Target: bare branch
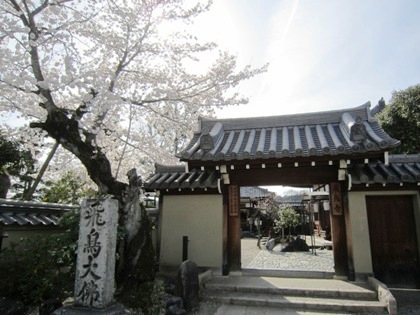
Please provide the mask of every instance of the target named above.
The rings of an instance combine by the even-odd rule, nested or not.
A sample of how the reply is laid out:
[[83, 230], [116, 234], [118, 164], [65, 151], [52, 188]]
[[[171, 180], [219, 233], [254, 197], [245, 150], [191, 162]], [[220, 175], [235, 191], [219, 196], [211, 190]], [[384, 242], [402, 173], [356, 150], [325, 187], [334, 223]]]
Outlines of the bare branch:
[[118, 137], [119, 140], [128, 146], [136, 150], [137, 150], [143, 154], [147, 156], [152, 160], [155, 160], [155, 158], [152, 154], [151, 155], [149, 150], [145, 150], [142, 148], [133, 144], [127, 140], [121, 137]]
[[49, 0], [45, 0], [42, 4], [31, 13], [32, 17], [36, 16], [38, 14], [47, 8], [49, 4]]
[[125, 153], [127, 149], [128, 142], [130, 138], [131, 134], [132, 123], [133, 119], [133, 114], [132, 107], [130, 104], [129, 108], [130, 110], [129, 119], [129, 123], [128, 127], [127, 136], [126, 137], [127, 141], [125, 141], [118, 164], [115, 175], [115, 178], [118, 178], [118, 176], [121, 166], [122, 161], [124, 157]]
[[35, 94], [39, 95], [38, 94], [40, 93], [39, 90], [33, 90], [29, 91], [21, 87], [15, 85], [3, 80], [4, 79], [0, 79], [0, 83], [1, 82], [14, 89], [18, 90], [22, 92], [28, 93], [29, 92]]
[[21, 12], [22, 12], [19, 16], [20, 18], [23, 22], [25, 26], [29, 26], [29, 22], [24, 14], [22, 9], [20, 7], [15, 0], [9, 0], [12, 5], [15, 9], [16, 11]]
[[148, 111], [152, 112], [160, 117], [173, 122], [187, 127], [189, 125], [188, 124], [179, 120], [169, 117], [166, 115], [161, 113], [149, 106], [146, 106], [146, 104], [160, 103], [169, 100], [167, 99], [145, 100], [139, 102], [131, 100], [126, 99], [122, 99], [130, 104], [140, 106], [144, 108]]

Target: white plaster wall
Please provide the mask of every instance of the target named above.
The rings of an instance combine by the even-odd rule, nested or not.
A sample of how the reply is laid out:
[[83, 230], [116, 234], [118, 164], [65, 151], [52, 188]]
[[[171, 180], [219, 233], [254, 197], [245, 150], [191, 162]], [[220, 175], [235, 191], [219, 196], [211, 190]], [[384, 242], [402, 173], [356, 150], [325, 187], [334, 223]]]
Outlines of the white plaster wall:
[[222, 264], [223, 246], [223, 201], [221, 195], [194, 195], [172, 196], [165, 195], [163, 200], [161, 230], [160, 265], [163, 266], [179, 267], [182, 261], [182, 240], [183, 236], [188, 236], [189, 240], [188, 249], [188, 258], [193, 261], [199, 266], [217, 268], [221, 268]]
[[379, 196], [384, 195], [388, 196], [393, 195], [412, 195], [414, 202], [414, 213], [416, 221], [417, 236], [419, 247], [420, 245], [420, 203], [419, 192], [415, 191], [385, 191], [357, 192], [348, 192], [349, 202], [351, 234], [353, 245], [353, 252], [354, 266], [356, 274], [365, 273], [373, 273], [373, 270], [371, 256], [370, 239], [369, 235], [366, 202], [366, 196]]

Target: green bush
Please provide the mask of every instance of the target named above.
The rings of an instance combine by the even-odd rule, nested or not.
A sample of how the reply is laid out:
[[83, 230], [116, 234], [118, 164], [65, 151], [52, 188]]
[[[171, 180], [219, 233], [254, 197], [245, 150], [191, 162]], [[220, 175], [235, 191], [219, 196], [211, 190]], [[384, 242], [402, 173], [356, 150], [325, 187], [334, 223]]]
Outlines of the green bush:
[[48, 181], [44, 183], [45, 187], [39, 190], [41, 197], [41, 201], [45, 202], [54, 203], [68, 204], [72, 205], [76, 205], [80, 204], [80, 199], [91, 198], [98, 198], [97, 192], [92, 189], [82, 178], [73, 172], [69, 171], [63, 176], [59, 179], [55, 181]]
[[61, 299], [72, 295], [74, 284], [78, 231], [79, 211], [71, 211], [62, 218], [60, 225], [65, 231], [61, 233], [52, 234], [47, 236], [37, 236], [30, 239], [24, 239], [17, 244], [5, 249], [0, 252], [0, 296], [10, 297], [21, 301], [26, 305], [37, 305], [46, 300], [52, 298], [57, 298]]
[[[146, 315], [156, 315], [161, 314], [164, 309], [164, 285], [162, 281], [155, 279], [155, 253], [151, 235], [152, 224], [148, 215], [141, 217], [141, 227], [139, 231], [132, 241], [132, 247], [135, 251], [128, 251], [126, 254], [126, 259], [131, 260], [133, 255], [137, 255], [137, 249], [141, 247], [141, 252], [138, 258], [139, 262], [134, 269], [130, 271], [130, 277], [125, 281], [119, 282], [122, 289], [117, 298], [119, 302], [135, 310], [139, 310]], [[127, 269], [122, 269], [122, 273], [126, 273]]]
[[[77, 250], [80, 210], [68, 212], [60, 221], [59, 225], [64, 232], [43, 236], [39, 236], [23, 240], [0, 252], [0, 296], [9, 297], [21, 301], [26, 305], [40, 305], [43, 301], [53, 298], [57, 298], [61, 300], [73, 295]], [[141, 311], [147, 315], [158, 315], [164, 308], [164, 290], [163, 281], [147, 279], [143, 274], [147, 269], [137, 270], [144, 282], [137, 282], [119, 297], [119, 300], [127, 306]], [[146, 246], [143, 252], [150, 264], [154, 264], [154, 259], [150, 259], [155, 254]], [[124, 234], [120, 229], [118, 234], [121, 239]]]
[[291, 237], [291, 228], [293, 228], [300, 224], [300, 216], [295, 210], [293, 207], [283, 207], [285, 208], [281, 208], [278, 212], [278, 217], [276, 221], [276, 229], [275, 227], [276, 232], [277, 232], [283, 228], [288, 228], [289, 230], [289, 240]]
[[165, 311], [164, 290], [164, 285], [162, 280], [155, 280], [153, 281], [148, 281], [138, 285], [135, 289], [133, 288], [128, 292], [124, 292], [118, 299], [122, 304], [135, 310], [140, 310], [143, 314], [148, 315], [158, 315]]

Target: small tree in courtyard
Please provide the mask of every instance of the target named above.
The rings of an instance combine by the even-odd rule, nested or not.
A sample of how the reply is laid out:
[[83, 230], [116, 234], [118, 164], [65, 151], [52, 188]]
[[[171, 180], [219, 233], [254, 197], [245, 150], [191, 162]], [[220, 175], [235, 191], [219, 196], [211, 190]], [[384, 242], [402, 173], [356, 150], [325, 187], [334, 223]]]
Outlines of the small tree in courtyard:
[[277, 195], [274, 193], [269, 193], [269, 194], [263, 197], [259, 198], [254, 198], [253, 202], [256, 206], [258, 210], [258, 216], [266, 218], [265, 219], [267, 224], [269, 225], [273, 225], [276, 218], [277, 218], [277, 214], [279, 210], [279, 205], [276, 199]]
[[278, 212], [278, 218], [276, 221], [278, 230], [279, 228], [283, 231], [284, 228], [288, 228], [289, 232], [289, 239], [291, 239], [291, 232], [292, 228], [293, 228], [300, 224], [300, 215], [291, 207], [284, 207], [286, 208], [281, 208]]
[[260, 247], [261, 238], [260, 223], [260, 218], [264, 218], [266, 222], [265, 222], [270, 228], [269, 237], [271, 237], [271, 228], [274, 224], [279, 208], [278, 202], [276, 201], [276, 197], [277, 197], [275, 193], [270, 193], [264, 197], [258, 198], [253, 198], [253, 204], [255, 204], [258, 210], [254, 216], [258, 219], [257, 221], [258, 237], [257, 246]]

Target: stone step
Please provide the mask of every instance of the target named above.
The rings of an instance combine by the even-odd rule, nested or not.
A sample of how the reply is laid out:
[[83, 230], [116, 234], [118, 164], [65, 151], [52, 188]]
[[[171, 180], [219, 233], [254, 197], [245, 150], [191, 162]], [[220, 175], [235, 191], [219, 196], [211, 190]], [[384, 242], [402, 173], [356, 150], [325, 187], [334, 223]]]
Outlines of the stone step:
[[247, 292], [223, 291], [205, 290], [202, 295], [202, 299], [227, 305], [236, 305], [256, 307], [260, 307], [299, 310], [325, 313], [332, 312], [343, 312], [363, 314], [388, 314], [387, 309], [385, 304], [378, 301], [366, 300], [359, 300], [339, 298], [312, 297], [308, 296], [294, 296], [278, 294]]
[[215, 277], [204, 283], [203, 286], [206, 291], [216, 291], [246, 293], [265, 294], [310, 297], [333, 298], [340, 298], [352, 300], [357, 300], [378, 301], [377, 293], [370, 288], [366, 282], [357, 283], [338, 280], [322, 279], [289, 278], [267, 277], [253, 277], [239, 276], [237, 277]]
[[366, 282], [351, 282], [343, 280], [333, 279], [284, 278], [276, 277], [242, 276], [215, 276], [203, 281], [201, 295], [203, 300], [216, 302], [225, 305], [236, 305], [245, 307], [260, 307], [273, 309], [277, 308], [282, 310], [291, 309], [307, 312], [330, 312], [368, 314], [388, 314], [388, 304], [384, 301], [379, 301], [376, 291]]
[[350, 315], [354, 315], [354, 313], [349, 312], [324, 310], [316, 311], [298, 309], [284, 308], [266, 307], [250, 306], [228, 305], [225, 304], [220, 306], [215, 313], [203, 313], [206, 314], [222, 315], [243, 314], [253, 314], [258, 315], [262, 314], [269, 315]]
[[260, 276], [271, 277], [294, 278], [303, 278], [324, 279], [333, 279], [334, 275], [334, 272], [323, 271], [291, 270], [267, 269], [262, 269], [242, 268], [242, 275], [247, 276]]

